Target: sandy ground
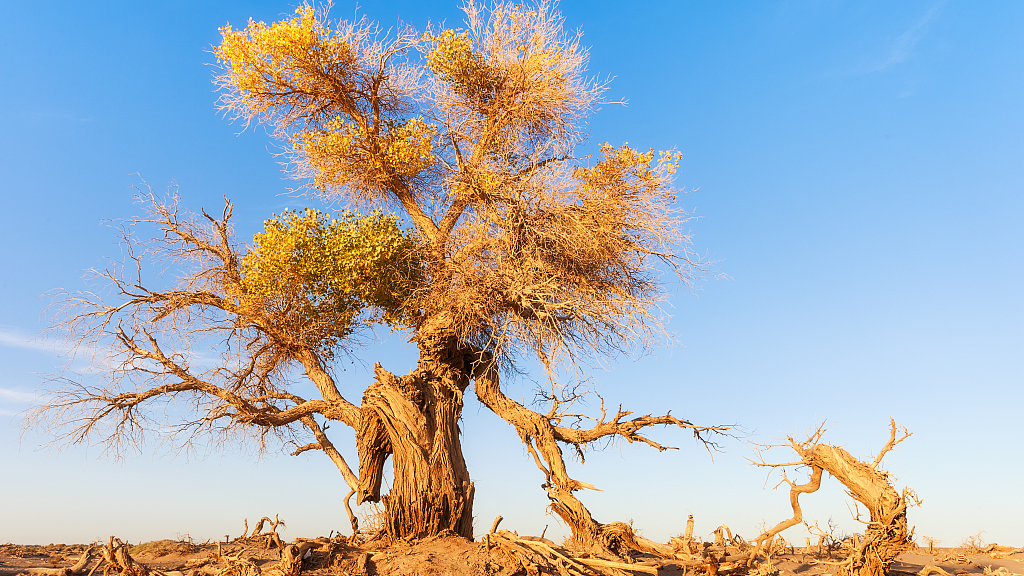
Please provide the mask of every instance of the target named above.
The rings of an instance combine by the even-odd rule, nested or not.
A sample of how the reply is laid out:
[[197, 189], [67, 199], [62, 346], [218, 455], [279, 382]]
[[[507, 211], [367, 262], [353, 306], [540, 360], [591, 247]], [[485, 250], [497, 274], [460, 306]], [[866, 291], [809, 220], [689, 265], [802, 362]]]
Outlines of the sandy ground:
[[[382, 576], [461, 576], [475, 574], [506, 576], [525, 573], [520, 567], [511, 565], [483, 542], [472, 542], [457, 538], [440, 538], [385, 547], [371, 543], [356, 547], [338, 545], [330, 558], [322, 551], [314, 551], [306, 562], [303, 574], [309, 576], [378, 574]], [[257, 540], [227, 544], [195, 543], [166, 540], [147, 543], [132, 548], [132, 557], [150, 568], [162, 571], [196, 571], [193, 576], [202, 576], [203, 570], [213, 572], [222, 565], [217, 562], [218, 551], [227, 555], [241, 551], [263, 570], [277, 565], [279, 554], [276, 548], [267, 548], [264, 542]], [[903, 554], [890, 570], [890, 576], [918, 575], [928, 566], [939, 567], [954, 576], [994, 574], [998, 576], [1024, 575], [1024, 551], [1008, 554], [963, 554], [963, 550], [942, 548], [930, 553], [921, 550]], [[31, 568], [57, 568], [73, 565], [87, 546], [82, 544], [73, 545], [53, 544], [44, 546], [0, 544], [0, 576], [28, 575]], [[834, 572], [835, 568], [817, 561], [826, 559], [798, 552], [775, 557], [773, 565], [779, 576], [813, 576]], [[767, 576], [764, 572], [737, 567], [719, 572], [724, 576], [752, 574]], [[658, 570], [658, 576], [683, 575], [685, 571], [677, 567], [665, 566]], [[691, 569], [690, 573], [698, 576], [703, 572]]]

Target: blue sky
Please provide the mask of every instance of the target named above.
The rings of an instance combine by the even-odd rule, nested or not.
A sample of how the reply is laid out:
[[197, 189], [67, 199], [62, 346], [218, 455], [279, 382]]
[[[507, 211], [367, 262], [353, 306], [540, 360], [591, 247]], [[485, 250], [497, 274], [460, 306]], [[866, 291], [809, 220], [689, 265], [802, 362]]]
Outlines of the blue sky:
[[[833, 426], [826, 439], [864, 455], [884, 444], [889, 416], [915, 433], [886, 460], [898, 486], [913, 486], [925, 503], [909, 513], [918, 533], [952, 545], [979, 531], [986, 541], [1024, 545], [1021, 441], [1024, 437], [1024, 228], [1019, 224], [1024, 183], [1024, 3], [948, 1], [944, 2], [562, 2], [567, 27], [582, 27], [594, 74], [614, 76], [607, 105], [590, 122], [590, 141], [679, 150], [685, 154], [676, 185], [691, 191], [681, 201], [696, 213], [695, 244], [729, 278], [704, 282], [697, 293], [673, 287], [668, 307], [675, 341], [640, 359], [620, 359], [593, 373], [606, 400], [641, 413], [665, 411], [703, 423], [739, 423], [749, 436], [725, 442], [713, 460], [682, 433], [656, 429], [651, 436], [681, 448], [667, 454], [618, 443], [572, 467], [576, 477], [604, 489], [582, 495], [599, 521], [632, 519], [650, 537], [662, 540], [682, 530], [690, 512], [704, 536], [723, 523], [747, 537], [789, 515], [786, 495], [748, 463], [750, 444], [798, 434], [825, 419]], [[186, 534], [205, 539], [240, 533], [242, 519], [277, 513], [288, 521], [288, 539], [345, 527], [342, 481], [325, 457], [273, 455], [258, 460], [242, 446], [186, 458], [150, 446], [143, 455], [112, 463], [95, 448], [40, 449], [46, 434], [20, 434], [17, 413], [27, 408], [48, 373], [65, 365], [48, 344], [32, 337], [44, 327], [47, 290], [80, 288], [82, 271], [121, 253], [107, 220], [137, 215], [130, 188], [142, 178], [158, 189], [176, 181], [185, 207], [217, 209], [225, 195], [235, 200], [238, 237], [248, 239], [271, 213], [300, 205], [269, 152], [273, 145], [261, 128], [243, 133], [215, 112], [209, 52], [223, 23], [278, 19], [295, 5], [273, 2], [70, 3], [1, 1], [5, 30], [0, 39], [0, 243], [0, 469], [0, 541], [35, 543], [89, 541], [113, 534], [136, 541]], [[540, 477], [512, 430], [472, 400], [465, 410], [465, 451], [477, 488], [477, 529], [484, 530], [498, 513], [519, 533], [566, 533], [546, 512]], [[359, 11], [387, 26], [401, 19], [422, 29], [430, 21], [461, 22], [456, 3], [366, 1]], [[855, 532], [841, 488], [832, 479], [805, 501], [805, 517]], [[362, 350], [359, 358], [401, 371], [415, 360], [400, 338]], [[353, 391], [371, 381], [369, 370], [357, 363], [345, 366]], [[529, 396], [529, 382], [509, 383], [511, 395]], [[333, 16], [353, 14], [353, 3], [338, 1]], [[325, 488], [338, 498], [303, 498]]]

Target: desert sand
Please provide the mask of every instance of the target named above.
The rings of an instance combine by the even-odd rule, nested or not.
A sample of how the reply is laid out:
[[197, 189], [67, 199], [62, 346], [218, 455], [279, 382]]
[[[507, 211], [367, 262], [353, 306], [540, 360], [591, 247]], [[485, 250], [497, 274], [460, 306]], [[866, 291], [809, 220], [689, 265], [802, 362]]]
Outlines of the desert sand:
[[[701, 575], [814, 576], [820, 574], [841, 574], [844, 554], [838, 541], [830, 549], [791, 547], [781, 543], [771, 555], [759, 554], [749, 566], [741, 549], [728, 544], [724, 549], [702, 542], [704, 550], [689, 560], [666, 560], [634, 552], [624, 557], [600, 557], [575, 553], [549, 540], [500, 530], [472, 541], [452, 536], [386, 545], [380, 542], [353, 542], [345, 537], [298, 539], [284, 544], [271, 533], [216, 543], [186, 540], [162, 540], [124, 547], [128, 554], [106, 562], [103, 548], [120, 543], [114, 539], [104, 544], [0, 545], [0, 575], [64, 576], [119, 573], [134, 576], [255, 576], [285, 573], [283, 557], [291, 550], [302, 550], [301, 573], [310, 576], [342, 575], [453, 576], [484, 574], [508, 576], [534, 574]], [[1024, 575], [1024, 549], [982, 543], [970, 538], [960, 548], [916, 548], [902, 554], [889, 570], [889, 576]]]

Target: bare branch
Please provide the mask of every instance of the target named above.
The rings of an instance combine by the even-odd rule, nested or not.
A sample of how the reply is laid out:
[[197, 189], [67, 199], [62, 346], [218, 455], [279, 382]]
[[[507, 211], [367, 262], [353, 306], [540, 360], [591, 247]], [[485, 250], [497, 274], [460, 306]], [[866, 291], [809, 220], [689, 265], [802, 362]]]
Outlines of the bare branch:
[[638, 544], [643, 540], [634, 534], [627, 526], [620, 523], [601, 525], [594, 520], [586, 508], [572, 493], [585, 488], [597, 490], [595, 486], [572, 478], [568, 475], [559, 443], [565, 443], [578, 449], [582, 444], [594, 442], [605, 437], [621, 437], [631, 442], [638, 440], [662, 451], [668, 448], [640, 434], [641, 429], [654, 425], [672, 425], [693, 431], [697, 439], [709, 447], [709, 441], [701, 434], [721, 434], [727, 432], [725, 427], [701, 427], [668, 415], [657, 417], [645, 416], [623, 421], [630, 413], [619, 408], [611, 420], [606, 420], [604, 414], [594, 426], [588, 429], [569, 428], [555, 425], [553, 421], [560, 417], [554, 408], [546, 414], [534, 411], [509, 398], [501, 391], [496, 363], [488, 352], [478, 353], [474, 374], [474, 387], [478, 398], [502, 419], [514, 426], [535, 462], [546, 478], [544, 486], [551, 501], [551, 508], [572, 528], [574, 541], [588, 547], [602, 541], [606, 547], [615, 541], [624, 546], [652, 550], [659, 554], [671, 554], [671, 550], [663, 550], [652, 543]]
[[877, 469], [885, 455], [889, 452], [894, 449], [895, 446], [912, 435], [905, 427], [902, 426], [903, 434], [898, 440], [896, 437], [898, 429], [893, 418], [890, 418], [890, 436], [888, 441], [878, 453], [871, 465], [871, 469]]
[[[132, 275], [119, 265], [97, 274], [99, 279], [109, 284], [119, 301], [109, 305], [92, 293], [64, 294], [57, 299], [54, 330], [73, 337], [72, 353], [81, 348], [104, 351], [103, 357], [93, 359], [101, 375], [105, 370], [109, 387], [88, 386], [63, 377], [53, 381], [63, 385], [49, 404], [32, 412], [25, 423], [61, 422], [68, 430], [57, 438], [74, 443], [85, 441], [104, 425], [109, 431], [101, 441], [115, 454], [141, 442], [144, 431], [154, 426], [144, 414], [146, 405], [183, 396], [192, 398], [199, 416], [164, 425], [163, 431], [183, 438], [186, 446], [201, 432], [240, 431], [248, 426], [258, 437], [260, 446], [273, 428], [284, 434], [289, 427], [317, 413], [356, 427], [360, 411], [340, 395], [318, 352], [299, 341], [266, 309], [244, 305], [236, 296], [243, 291], [238, 257], [230, 232], [231, 203], [226, 201], [220, 220], [204, 212], [205, 228], [179, 215], [176, 194], [165, 204], [148, 188], [139, 195], [150, 211], [150, 216], [129, 221], [122, 234]], [[178, 287], [168, 290], [152, 289], [142, 282], [144, 259], [162, 257], [187, 270]], [[319, 389], [324, 400], [307, 400], [287, 391], [283, 377], [290, 366], [301, 365]], [[189, 351], [197, 341], [220, 347], [220, 360], [200, 359]], [[156, 226], [158, 236], [142, 242], [131, 235], [131, 227], [141, 224]]]
[[298, 447], [291, 453], [292, 456], [296, 456], [310, 450], [323, 450], [322, 446], [318, 443], [310, 443], [305, 445]]
[[790, 502], [794, 517], [780, 522], [772, 528], [767, 530], [756, 538], [754, 548], [750, 553], [747, 563], [748, 567], [765, 545], [773, 540], [776, 535], [789, 528], [801, 523], [803, 519], [802, 510], [799, 503], [799, 495], [806, 493], [813, 493], [819, 489], [823, 469], [816, 467], [812, 467], [812, 472], [808, 482], [800, 485], [794, 484], [786, 478], [784, 472], [784, 482], [790, 486]]

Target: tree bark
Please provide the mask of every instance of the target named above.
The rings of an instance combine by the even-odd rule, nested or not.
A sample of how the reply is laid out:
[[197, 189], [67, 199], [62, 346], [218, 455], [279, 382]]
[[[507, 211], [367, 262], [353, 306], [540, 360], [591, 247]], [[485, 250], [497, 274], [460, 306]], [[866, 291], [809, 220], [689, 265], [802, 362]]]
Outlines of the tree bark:
[[[412, 374], [399, 377], [376, 365], [374, 383], [364, 393], [357, 439], [360, 467], [357, 503], [384, 501], [383, 531], [390, 539], [423, 538], [448, 532], [473, 539], [472, 506], [474, 488], [462, 453], [458, 423], [463, 406], [463, 393], [470, 381], [468, 372], [471, 356], [460, 349], [453, 338], [441, 330], [430, 331], [421, 329], [418, 340], [420, 359]], [[380, 495], [384, 464], [389, 456], [393, 459], [394, 483], [387, 495]]]
[[797, 449], [806, 465], [827, 471], [847, 488], [849, 494], [868, 509], [870, 519], [866, 526], [863, 542], [854, 550], [850, 573], [860, 576], [884, 576], [898, 555], [910, 547], [911, 537], [906, 514], [908, 504], [905, 494], [901, 495], [890, 483], [886, 473], [875, 469], [885, 450], [881, 453], [873, 466], [861, 461], [842, 448], [825, 444], [818, 444], [808, 449]]

